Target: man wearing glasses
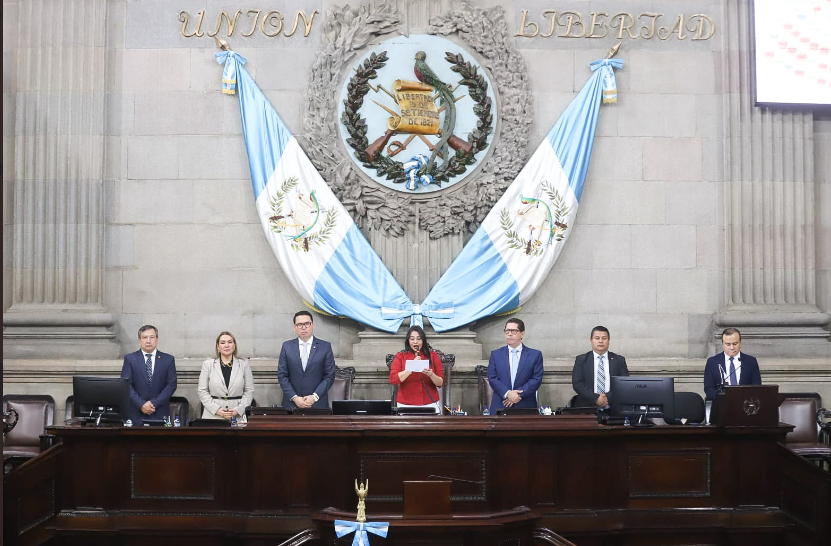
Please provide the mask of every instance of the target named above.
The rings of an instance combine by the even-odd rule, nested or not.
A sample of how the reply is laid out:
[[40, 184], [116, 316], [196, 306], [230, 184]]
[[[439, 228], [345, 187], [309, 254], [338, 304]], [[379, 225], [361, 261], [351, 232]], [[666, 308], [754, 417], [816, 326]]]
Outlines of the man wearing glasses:
[[297, 338], [283, 343], [278, 362], [278, 378], [283, 394], [282, 406], [289, 408], [328, 408], [328, 392], [334, 381], [336, 368], [331, 344], [313, 336], [314, 324], [312, 314], [307, 311], [299, 311], [294, 315], [293, 322]]
[[488, 379], [494, 393], [489, 412], [494, 415], [500, 408], [538, 408], [537, 392], [542, 383], [544, 367], [542, 353], [538, 350], [525, 346], [522, 342], [525, 334], [525, 327], [522, 320], [513, 318], [507, 321], [504, 329], [506, 345], [491, 352], [487, 371]]

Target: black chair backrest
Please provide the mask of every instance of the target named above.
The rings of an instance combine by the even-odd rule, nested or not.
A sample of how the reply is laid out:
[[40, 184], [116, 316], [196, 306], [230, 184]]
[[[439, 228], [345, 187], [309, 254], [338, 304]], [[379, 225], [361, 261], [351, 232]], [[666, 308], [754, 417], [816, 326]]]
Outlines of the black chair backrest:
[[331, 408], [333, 400], [351, 400], [352, 392], [352, 386], [357, 370], [353, 367], [347, 367], [341, 368], [336, 366], [336, 373], [334, 381], [328, 392], [329, 407]]
[[675, 416], [679, 423], [682, 418], [692, 423], [705, 423], [705, 403], [701, 395], [695, 392], [687, 392], [681, 391], [675, 393]]
[[46, 427], [54, 424], [54, 415], [55, 403], [53, 397], [49, 395], [8, 394], [3, 396], [3, 408], [4, 414], [10, 408], [14, 408], [18, 413], [18, 422], [14, 429], [7, 434], [4, 440], [4, 447], [13, 450], [17, 446], [35, 449], [39, 451], [40, 445], [40, 435], [45, 434]]
[[477, 376], [479, 415], [483, 414], [484, 408], [490, 405], [493, 395], [493, 391], [487, 378], [487, 366], [481, 365], [477, 365], [474, 370]]
[[812, 397], [806, 398], [799, 398], [787, 396], [779, 406], [779, 421], [794, 425], [794, 429], [786, 435], [786, 443], [818, 443], [818, 428], [816, 423], [817, 403], [816, 399]]
[[170, 415], [172, 420], [178, 415], [182, 426], [187, 426], [189, 422], [189, 402], [187, 398], [180, 396], [173, 396], [170, 400]]
[[795, 398], [796, 399], [814, 399], [816, 402], [816, 407], [818, 408], [822, 407], [822, 399], [820, 394], [816, 392], [781, 392], [780, 395], [783, 399]]

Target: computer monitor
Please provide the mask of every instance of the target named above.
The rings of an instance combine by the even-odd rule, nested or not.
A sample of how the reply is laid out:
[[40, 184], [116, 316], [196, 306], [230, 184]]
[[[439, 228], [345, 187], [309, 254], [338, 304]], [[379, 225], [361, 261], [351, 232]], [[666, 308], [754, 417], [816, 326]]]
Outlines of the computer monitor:
[[335, 415], [392, 415], [392, 407], [391, 400], [332, 400], [332, 413]]
[[101, 377], [73, 376], [73, 415], [80, 418], [92, 417], [110, 421], [117, 420], [122, 422], [129, 419], [129, 410], [130, 398], [129, 393], [130, 379], [118, 377]]
[[674, 396], [674, 377], [651, 377], [611, 376], [610, 395], [611, 417], [641, 416], [662, 418], [668, 423], [674, 423], [675, 419]]

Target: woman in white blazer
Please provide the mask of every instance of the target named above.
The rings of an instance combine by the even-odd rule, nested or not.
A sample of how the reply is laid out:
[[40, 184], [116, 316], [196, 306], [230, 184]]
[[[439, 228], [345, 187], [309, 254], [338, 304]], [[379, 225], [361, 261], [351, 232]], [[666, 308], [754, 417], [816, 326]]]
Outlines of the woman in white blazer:
[[224, 331], [218, 335], [216, 345], [216, 357], [212, 359], [207, 359], [203, 363], [198, 385], [198, 395], [203, 407], [202, 418], [219, 419], [230, 419], [236, 417], [241, 420], [245, 421], [245, 408], [252, 403], [254, 392], [253, 375], [247, 360], [238, 358], [235, 338], [230, 332]]

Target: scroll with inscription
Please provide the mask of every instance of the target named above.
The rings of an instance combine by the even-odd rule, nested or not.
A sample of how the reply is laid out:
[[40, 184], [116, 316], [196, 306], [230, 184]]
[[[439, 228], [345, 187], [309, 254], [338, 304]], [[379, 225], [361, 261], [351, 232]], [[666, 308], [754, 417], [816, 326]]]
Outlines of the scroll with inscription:
[[395, 96], [402, 115], [389, 118], [388, 123], [388, 128], [395, 131], [412, 134], [434, 135], [439, 132], [439, 112], [432, 95], [434, 91], [433, 86], [417, 82], [402, 80], [396, 80], [394, 84]]

